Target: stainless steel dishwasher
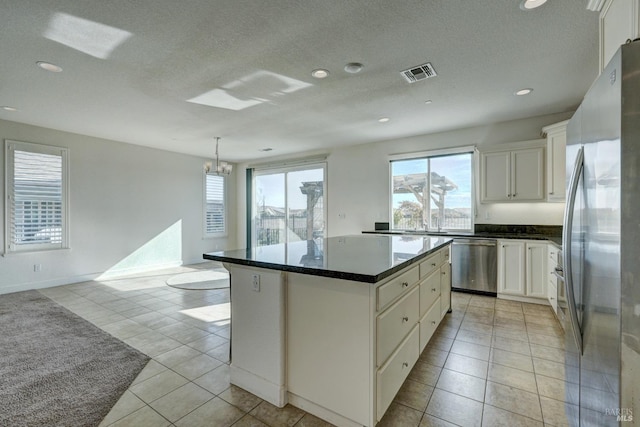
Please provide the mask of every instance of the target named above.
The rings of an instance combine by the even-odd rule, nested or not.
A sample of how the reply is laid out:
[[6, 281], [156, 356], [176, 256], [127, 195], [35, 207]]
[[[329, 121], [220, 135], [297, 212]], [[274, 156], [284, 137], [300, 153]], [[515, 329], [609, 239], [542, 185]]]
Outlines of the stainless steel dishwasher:
[[452, 289], [459, 291], [477, 294], [481, 294], [497, 296], [497, 241], [490, 239], [465, 239], [455, 238], [452, 245]]

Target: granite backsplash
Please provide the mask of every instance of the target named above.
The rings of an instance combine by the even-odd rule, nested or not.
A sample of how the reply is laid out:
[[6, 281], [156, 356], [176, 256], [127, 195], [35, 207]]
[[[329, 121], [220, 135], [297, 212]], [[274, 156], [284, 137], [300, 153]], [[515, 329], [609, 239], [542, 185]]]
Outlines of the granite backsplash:
[[510, 234], [537, 235], [554, 237], [558, 237], [562, 236], [562, 225], [526, 225], [504, 224], [475, 224], [474, 233], [499, 234]]

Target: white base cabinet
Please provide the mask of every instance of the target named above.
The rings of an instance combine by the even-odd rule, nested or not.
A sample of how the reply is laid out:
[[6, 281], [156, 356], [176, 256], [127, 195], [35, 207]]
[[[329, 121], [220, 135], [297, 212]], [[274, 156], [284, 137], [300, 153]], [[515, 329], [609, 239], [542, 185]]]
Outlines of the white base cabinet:
[[548, 272], [547, 267], [547, 243], [536, 241], [508, 240], [498, 240], [498, 296], [515, 296], [547, 300], [547, 295]]
[[449, 245], [434, 253], [418, 264], [409, 267], [379, 285], [291, 273], [287, 273], [286, 336], [287, 394], [290, 403], [338, 426], [375, 426], [383, 416], [451, 305], [450, 300], [451, 283], [449, 259]]

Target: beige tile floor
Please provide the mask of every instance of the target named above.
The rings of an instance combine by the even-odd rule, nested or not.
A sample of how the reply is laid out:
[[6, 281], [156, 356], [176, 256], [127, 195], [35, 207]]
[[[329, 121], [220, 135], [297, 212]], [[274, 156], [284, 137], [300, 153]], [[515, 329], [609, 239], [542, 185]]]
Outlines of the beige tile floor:
[[[214, 266], [209, 263], [109, 280], [101, 280], [46, 289], [40, 292], [153, 358], [102, 422], [100, 426], [183, 426], [188, 427], [211, 426], [286, 426], [309, 427], [330, 425], [315, 417], [289, 405], [281, 410], [229, 383], [229, 289], [200, 291], [175, 289], [166, 285], [166, 280], [176, 274]], [[566, 424], [563, 418], [564, 406], [573, 403], [577, 391], [564, 381], [562, 332], [550, 307], [454, 293], [452, 297], [453, 313], [447, 315], [379, 425], [407, 427], [448, 426], [558, 426]]]

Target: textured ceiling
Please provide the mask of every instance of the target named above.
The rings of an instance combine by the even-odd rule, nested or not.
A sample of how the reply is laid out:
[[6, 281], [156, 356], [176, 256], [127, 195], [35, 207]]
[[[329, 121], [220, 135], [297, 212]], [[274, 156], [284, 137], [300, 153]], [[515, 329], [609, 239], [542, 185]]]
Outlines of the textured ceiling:
[[[0, 105], [19, 108], [17, 112], [0, 111], [2, 119], [207, 157], [213, 155], [213, 136], [221, 136], [221, 157], [232, 162], [267, 157], [260, 149], [272, 147], [271, 156], [442, 131], [575, 109], [598, 72], [598, 15], [586, 9], [586, 0], [550, 0], [537, 10], [521, 11], [520, 0], [287, 0], [184, 0], [75, 0], [0, 0]], [[399, 74], [401, 70], [430, 61], [439, 76], [408, 85]], [[36, 61], [48, 61], [65, 68], [62, 73], [49, 73], [35, 66]], [[351, 61], [365, 64], [360, 74], [347, 74], [342, 67]], [[311, 78], [311, 70], [325, 67], [331, 74], [324, 81]], [[533, 94], [517, 98], [512, 92], [524, 87], [534, 88]], [[390, 117], [389, 123], [378, 123], [380, 117]]]

